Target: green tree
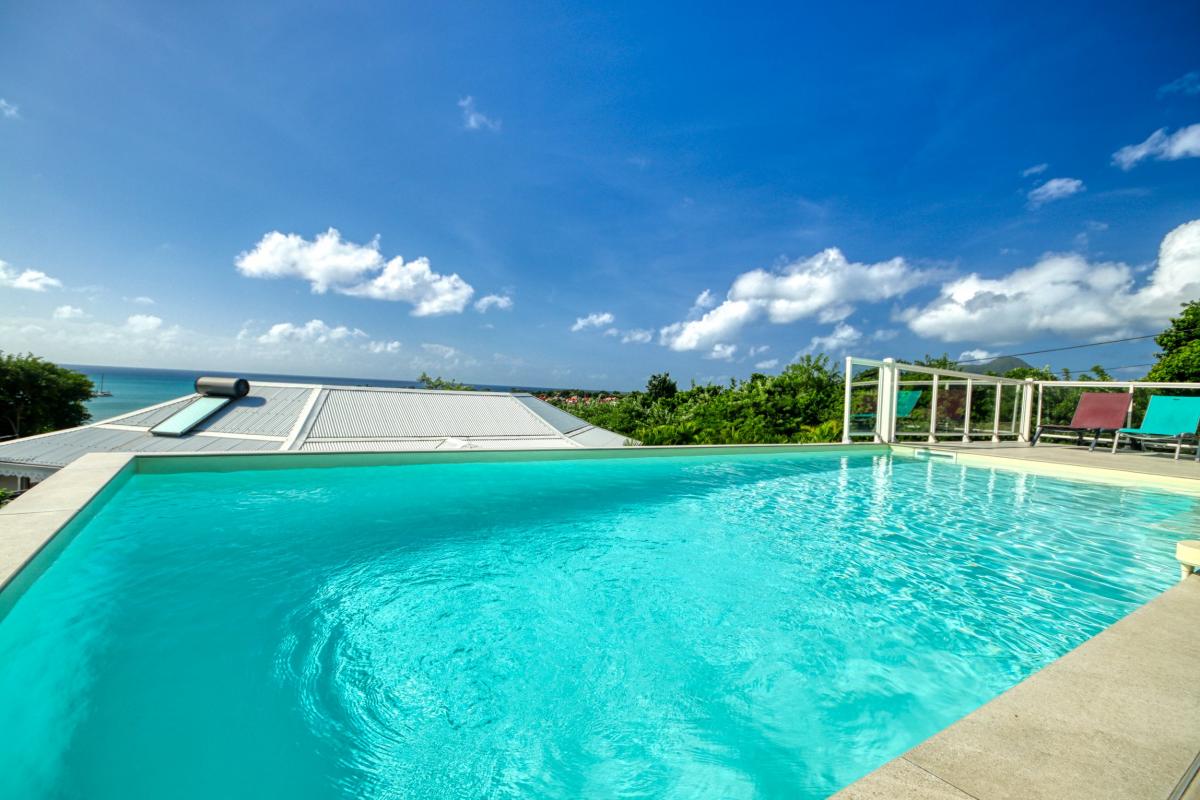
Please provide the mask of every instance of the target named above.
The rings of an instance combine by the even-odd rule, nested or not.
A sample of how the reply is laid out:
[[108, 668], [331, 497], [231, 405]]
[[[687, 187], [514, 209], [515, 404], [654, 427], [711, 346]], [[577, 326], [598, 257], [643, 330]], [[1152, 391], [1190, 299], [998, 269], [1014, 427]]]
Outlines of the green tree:
[[775, 443], [839, 441], [841, 434], [842, 379], [824, 356], [805, 357], [774, 376], [755, 373], [742, 383], [732, 379], [728, 385], [694, 385], [680, 392], [666, 373], [652, 376], [645, 391], [595, 401], [582, 398], [548, 397], [550, 401], [595, 425], [615, 431], [650, 445]]
[[670, 376], [669, 372], [665, 372], [651, 375], [647, 383], [646, 393], [651, 400], [670, 399], [674, 397], [678, 392], [677, 384]]
[[940, 356], [934, 356], [926, 354], [924, 358], [915, 360], [913, 363], [918, 366], [924, 366], [932, 368], [954, 371], [959, 369], [958, 361], [952, 360], [946, 352]]
[[417, 380], [424, 389], [443, 390], [474, 391], [476, 388], [470, 385], [458, 382], [453, 379], [444, 379], [439, 376], [433, 378], [423, 371]]
[[1183, 311], [1178, 317], [1172, 318], [1170, 326], [1154, 339], [1161, 349], [1156, 362], [1145, 378], [1149, 381], [1174, 382], [1200, 382], [1200, 301], [1192, 301], [1183, 305]]
[[80, 425], [90, 417], [85, 402], [92, 396], [93, 384], [85, 375], [53, 364], [31, 354], [20, 355], [0, 353], [0, 435], [27, 436]]

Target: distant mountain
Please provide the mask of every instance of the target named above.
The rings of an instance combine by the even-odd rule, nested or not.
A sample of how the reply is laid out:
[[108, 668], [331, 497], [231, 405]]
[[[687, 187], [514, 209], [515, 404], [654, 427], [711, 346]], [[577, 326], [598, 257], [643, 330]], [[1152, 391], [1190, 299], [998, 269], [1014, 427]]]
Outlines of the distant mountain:
[[1030, 364], [1017, 356], [1002, 356], [986, 362], [960, 365], [959, 369], [964, 372], [981, 374], [990, 373], [1004, 374], [1010, 370], [1018, 368], [1031, 368]]

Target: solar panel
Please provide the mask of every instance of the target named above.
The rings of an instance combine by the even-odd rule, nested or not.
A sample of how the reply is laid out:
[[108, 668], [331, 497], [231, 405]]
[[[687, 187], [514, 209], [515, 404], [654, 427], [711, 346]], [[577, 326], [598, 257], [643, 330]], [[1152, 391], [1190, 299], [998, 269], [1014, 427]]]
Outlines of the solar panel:
[[202, 396], [149, 430], [152, 435], [179, 437], [185, 434], [197, 425], [230, 403], [234, 398], [230, 397], [210, 396]]

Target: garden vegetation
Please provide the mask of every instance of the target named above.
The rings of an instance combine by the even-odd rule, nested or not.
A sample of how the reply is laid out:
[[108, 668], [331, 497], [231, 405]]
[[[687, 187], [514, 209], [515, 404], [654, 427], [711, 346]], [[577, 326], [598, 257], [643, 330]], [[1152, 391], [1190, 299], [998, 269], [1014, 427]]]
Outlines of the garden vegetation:
[[[777, 375], [753, 374], [745, 381], [731, 380], [728, 385], [694, 385], [682, 391], [668, 373], [651, 375], [645, 390], [627, 393], [567, 391], [546, 393], [542, 398], [595, 425], [617, 432], [648, 445], [787, 443], [837, 442], [842, 436], [843, 375], [826, 356], [804, 356]], [[1200, 382], [1200, 300], [1184, 304], [1182, 313], [1155, 340], [1161, 351], [1145, 381]], [[1044, 390], [1042, 420], [1045, 424], [1064, 424], [1070, 420], [1083, 388], [1066, 387]], [[1046, 368], [1023, 366], [1002, 372], [1003, 377], [1049, 381], [1106, 381], [1114, 379], [1100, 365], [1075, 375], [1066, 370], [1056, 374]], [[939, 428], [961, 430], [965, 401], [964, 387], [944, 387], [938, 402]], [[972, 399], [972, 431], [989, 432], [994, 418], [995, 391], [985, 383], [985, 372]], [[927, 387], [909, 418], [900, 422], [900, 429], [928, 431], [931, 394]], [[867, 386], [853, 393], [852, 411], [861, 414], [874, 412], [875, 392]], [[1001, 394], [1002, 429], [1014, 424], [1016, 393], [1009, 388]], [[952, 370], [960, 369], [956, 362], [945, 355], [917, 360], [914, 364]], [[1134, 415], [1138, 419], [1151, 392], [1141, 389], [1135, 394]], [[855, 383], [872, 381], [873, 369], [856, 374]], [[912, 373], [902, 375], [902, 382], [917, 383], [927, 377]]]

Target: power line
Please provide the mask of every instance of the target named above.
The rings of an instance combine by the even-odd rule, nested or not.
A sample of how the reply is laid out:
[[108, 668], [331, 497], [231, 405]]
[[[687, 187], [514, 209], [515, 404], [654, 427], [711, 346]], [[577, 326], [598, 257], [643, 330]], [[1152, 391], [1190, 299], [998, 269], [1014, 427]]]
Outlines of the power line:
[[[1106, 372], [1114, 372], [1126, 369], [1155, 366], [1153, 361], [1148, 363], [1127, 365], [1110, 367], [1108, 366], [1100, 366], [1099, 368]], [[1070, 369], [1069, 371], [1075, 374], [1090, 372], [1094, 367]]]
[[[1023, 356], [1080, 349], [1112, 344], [1130, 342], [1156, 338], [1167, 331], [1160, 333], [1080, 344], [1019, 353], [1005, 354], [972, 359], [961, 359], [956, 362], [960, 364], [966, 364], [991, 361], [998, 358]], [[1189, 334], [1200, 333], [1200, 329], [1179, 329], [1176, 333]]]
[[992, 361], [998, 358], [1023, 356], [1079, 349], [1105, 345], [1152, 339], [1161, 334], [1151, 334], [1147, 335], [1075, 345], [1025, 352], [999, 355], [982, 358], [960, 360], [956, 363], [963, 364]]

